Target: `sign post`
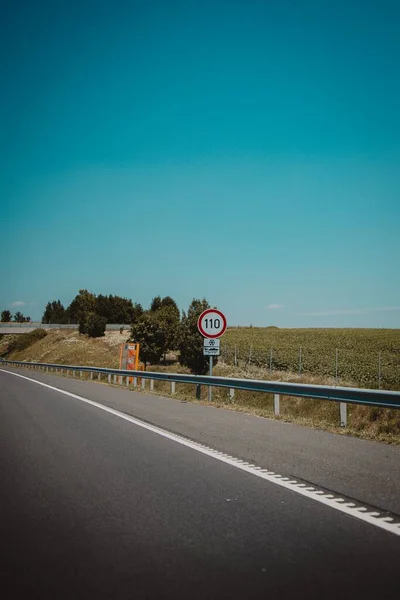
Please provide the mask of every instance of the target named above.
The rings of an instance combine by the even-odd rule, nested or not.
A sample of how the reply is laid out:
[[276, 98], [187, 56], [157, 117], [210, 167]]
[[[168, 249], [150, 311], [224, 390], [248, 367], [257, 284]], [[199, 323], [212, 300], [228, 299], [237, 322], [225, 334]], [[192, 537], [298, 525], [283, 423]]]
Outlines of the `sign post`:
[[[212, 377], [213, 362], [213, 358], [212, 354], [209, 358], [209, 376]], [[208, 398], [209, 402], [212, 402], [212, 388], [210, 385], [208, 388]]]
[[[213, 360], [213, 356], [218, 356], [220, 353], [220, 342], [219, 338], [225, 333], [227, 326], [227, 321], [225, 315], [220, 311], [216, 309], [209, 309], [202, 312], [198, 320], [198, 329], [205, 339], [203, 352], [205, 356], [209, 356], [209, 376], [212, 377]], [[212, 400], [212, 387], [209, 386], [208, 396], [210, 403]]]

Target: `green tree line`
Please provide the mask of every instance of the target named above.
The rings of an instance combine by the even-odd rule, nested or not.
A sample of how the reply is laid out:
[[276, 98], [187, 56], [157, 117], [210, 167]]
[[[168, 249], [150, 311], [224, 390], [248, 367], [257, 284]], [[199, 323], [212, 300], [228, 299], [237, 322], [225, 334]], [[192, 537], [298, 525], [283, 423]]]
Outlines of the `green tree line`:
[[174, 299], [169, 296], [156, 296], [152, 299], [149, 309], [145, 310], [140, 304], [128, 299], [113, 295], [97, 295], [82, 288], [68, 306], [64, 307], [60, 300], [49, 301], [46, 305], [41, 323], [55, 323], [62, 324], [71, 323], [79, 325], [79, 332], [94, 337], [104, 336], [107, 323], [130, 324], [130, 340], [140, 344], [140, 357], [145, 366], [158, 363], [163, 359], [165, 363], [167, 353], [172, 351], [177, 352], [179, 362], [195, 373], [202, 374], [207, 372], [209, 359], [203, 355], [203, 338], [197, 328], [197, 321], [200, 313], [210, 307], [206, 299], [193, 299], [187, 311], [181, 313]]
[[12, 314], [10, 310], [6, 309], [1, 312], [1, 322], [5, 323], [8, 322], [16, 322], [21, 323], [28, 322], [32, 321], [30, 316], [24, 316], [22, 312], [18, 311], [13, 315]]
[[97, 296], [93, 293], [85, 289], [81, 289], [71, 302], [69, 306], [65, 307], [60, 300], [49, 301], [46, 305], [44, 313], [42, 317], [42, 323], [71, 324], [80, 324], [92, 313], [104, 319], [106, 323], [113, 323], [130, 324], [139, 316], [143, 313], [143, 309], [141, 305], [137, 303], [133, 303], [130, 299], [112, 295], [106, 296], [101, 294]]

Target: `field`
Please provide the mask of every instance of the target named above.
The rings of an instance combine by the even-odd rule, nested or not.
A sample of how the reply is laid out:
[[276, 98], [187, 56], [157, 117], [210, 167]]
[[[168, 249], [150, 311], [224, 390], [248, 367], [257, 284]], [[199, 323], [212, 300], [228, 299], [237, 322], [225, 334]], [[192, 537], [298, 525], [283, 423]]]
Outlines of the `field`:
[[236, 348], [236, 366], [244, 368], [252, 365], [263, 368], [267, 372], [277, 371], [324, 376], [333, 378], [339, 383], [344, 382], [361, 387], [400, 390], [400, 330], [374, 329], [280, 329], [274, 327], [262, 328], [241, 327], [229, 329], [222, 339], [221, 346], [223, 362], [234, 365]]

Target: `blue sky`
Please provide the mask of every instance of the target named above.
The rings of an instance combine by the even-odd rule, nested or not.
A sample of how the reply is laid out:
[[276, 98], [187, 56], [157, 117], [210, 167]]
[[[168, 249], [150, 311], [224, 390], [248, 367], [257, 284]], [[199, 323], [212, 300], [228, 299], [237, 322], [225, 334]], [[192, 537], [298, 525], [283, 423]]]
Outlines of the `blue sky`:
[[15, 305], [34, 318], [40, 318], [46, 301], [59, 298], [67, 305], [80, 288], [126, 296], [147, 306], [154, 295], [172, 295], [184, 309], [194, 297], [204, 297], [225, 311], [231, 324], [277, 325], [284, 327], [333, 326], [400, 327], [400, 161], [399, 2], [362, 0], [134, 1], [59, 1], [10, 3], [1, 23], [0, 180], [0, 309]]

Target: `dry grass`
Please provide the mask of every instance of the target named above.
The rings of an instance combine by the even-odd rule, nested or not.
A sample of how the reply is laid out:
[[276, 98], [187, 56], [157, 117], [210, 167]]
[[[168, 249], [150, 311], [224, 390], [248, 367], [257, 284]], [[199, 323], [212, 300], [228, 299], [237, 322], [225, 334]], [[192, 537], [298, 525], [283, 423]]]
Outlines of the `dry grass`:
[[[400, 445], [400, 411], [395, 409], [375, 408], [358, 405], [348, 405], [348, 428], [341, 428], [339, 424], [339, 403], [294, 397], [281, 396], [279, 417], [275, 417], [273, 405], [273, 394], [235, 390], [235, 395], [232, 401], [229, 396], [228, 390], [223, 388], [213, 388], [213, 406], [229, 409], [268, 418], [275, 418], [319, 429], [356, 437]], [[216, 376], [260, 379], [322, 385], [334, 385], [334, 379], [326, 376], [308, 375], [300, 376], [296, 374], [283, 372], [274, 372], [271, 376], [261, 369], [255, 368], [244, 370], [219, 363], [213, 371]], [[175, 397], [181, 400], [195, 401], [195, 390], [192, 384], [178, 384], [176, 388]], [[170, 395], [170, 383], [154, 381], [154, 392], [161, 395]], [[167, 367], [156, 366], [149, 368], [149, 370], [168, 372], [188, 372], [180, 366], [172, 365]], [[208, 404], [206, 387], [202, 386], [200, 403]], [[339, 385], [352, 387], [354, 383], [350, 381], [338, 381]]]
[[[325, 430], [388, 443], [400, 444], [400, 411], [393, 409], [372, 408], [358, 405], [348, 406], [348, 418], [349, 426], [345, 429], [339, 428], [339, 403], [290, 397], [281, 397], [281, 412], [280, 419]], [[119, 344], [127, 340], [130, 332], [107, 332], [104, 338], [93, 339], [75, 332], [61, 331], [51, 331], [44, 339], [38, 341], [28, 348], [10, 355], [10, 359], [25, 361], [49, 362], [62, 364], [119, 368]], [[236, 390], [234, 400], [230, 400], [227, 388], [213, 388], [213, 406], [247, 413], [269, 418], [275, 418], [273, 411], [273, 395], [269, 394]], [[214, 375], [228, 377], [251, 378], [314, 384], [335, 385], [334, 379], [328, 376], [307, 374], [300, 376], [293, 373], [274, 371], [271, 375], [264, 369], [255, 366], [244, 369], [220, 363], [214, 369]], [[206, 387], [202, 386], [200, 401], [195, 399], [195, 386], [191, 384], [177, 384], [175, 398], [182, 400], [208, 404]], [[186, 369], [175, 363], [167, 366], [161, 365], [148, 366], [148, 371], [175, 372], [186, 373]], [[166, 396], [170, 396], [170, 386], [168, 382], [154, 381], [154, 393]], [[0, 353], [6, 348], [12, 336], [5, 336], [0, 342]], [[354, 380], [339, 380], [338, 385], [355, 386]], [[168, 359], [172, 361], [177, 357], [170, 355]]]
[[[14, 352], [8, 357], [12, 360], [40, 362], [49, 362], [60, 364], [96, 366], [112, 368], [119, 368], [119, 348], [121, 343], [127, 340], [129, 333], [125, 331], [122, 336], [118, 331], [110, 331], [102, 338], [90, 338], [75, 331], [58, 330], [49, 332], [47, 336], [26, 349], [19, 352]], [[0, 350], [6, 347], [13, 336], [4, 336]]]

